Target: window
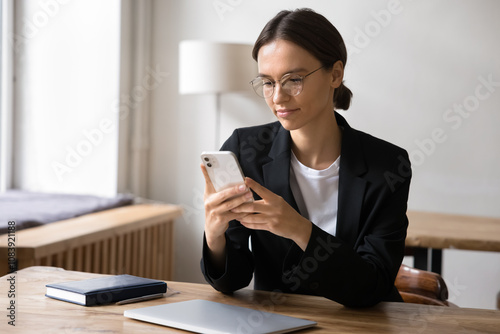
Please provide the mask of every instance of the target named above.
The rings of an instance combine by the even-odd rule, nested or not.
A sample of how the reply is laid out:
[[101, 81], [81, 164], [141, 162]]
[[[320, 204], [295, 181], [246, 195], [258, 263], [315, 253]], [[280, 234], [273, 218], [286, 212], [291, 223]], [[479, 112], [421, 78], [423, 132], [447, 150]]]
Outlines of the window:
[[12, 187], [25, 190], [45, 192], [72, 193], [112, 196], [116, 194], [118, 119], [115, 106], [119, 93], [120, 40], [120, 1], [87, 0], [83, 1], [51, 1], [49, 7], [45, 1], [15, 1], [15, 54], [14, 117]]

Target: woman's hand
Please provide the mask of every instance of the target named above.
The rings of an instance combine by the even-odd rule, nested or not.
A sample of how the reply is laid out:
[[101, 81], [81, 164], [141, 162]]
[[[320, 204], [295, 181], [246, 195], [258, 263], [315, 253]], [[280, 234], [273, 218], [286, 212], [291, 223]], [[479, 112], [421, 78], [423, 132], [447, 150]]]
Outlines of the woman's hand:
[[247, 177], [245, 181], [246, 185], [258, 194], [263, 199], [250, 203], [241, 204], [231, 211], [234, 213], [246, 214], [243, 218], [235, 218], [240, 221], [243, 226], [251, 229], [266, 230], [283, 237], [291, 239], [303, 250], [306, 249], [312, 230], [312, 223], [301, 215], [294, 209], [281, 197], [272, 192], [253, 180]]
[[205, 235], [208, 246], [212, 253], [214, 259], [219, 259], [224, 256], [225, 244], [226, 243], [224, 234], [228, 227], [228, 223], [232, 220], [237, 220], [242, 219], [249, 214], [245, 213], [238, 213], [231, 211], [253, 197], [252, 193], [245, 184], [232, 187], [216, 192], [210, 180], [205, 166], [201, 163], [201, 167], [205, 180], [204, 204], [205, 212]]

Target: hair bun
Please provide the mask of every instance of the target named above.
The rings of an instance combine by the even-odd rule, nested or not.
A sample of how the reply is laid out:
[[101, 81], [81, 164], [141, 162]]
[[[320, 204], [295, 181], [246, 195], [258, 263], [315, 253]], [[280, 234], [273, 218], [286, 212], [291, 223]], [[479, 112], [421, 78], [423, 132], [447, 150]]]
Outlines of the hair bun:
[[351, 103], [352, 95], [353, 95], [350, 89], [345, 86], [343, 81], [340, 86], [336, 89], [335, 90], [333, 100], [334, 100], [335, 108], [337, 109], [348, 110], [349, 107]]

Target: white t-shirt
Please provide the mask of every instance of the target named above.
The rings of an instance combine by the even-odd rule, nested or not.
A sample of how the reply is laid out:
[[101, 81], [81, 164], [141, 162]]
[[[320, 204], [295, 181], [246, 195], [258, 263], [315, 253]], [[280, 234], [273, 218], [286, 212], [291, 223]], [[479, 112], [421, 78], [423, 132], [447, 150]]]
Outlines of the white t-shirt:
[[338, 202], [339, 168], [340, 166], [340, 155], [335, 162], [326, 169], [322, 170], [316, 170], [303, 165], [292, 152], [290, 172], [291, 173], [290, 182], [291, 189], [301, 214], [306, 218], [326, 232], [332, 235], [336, 234]]

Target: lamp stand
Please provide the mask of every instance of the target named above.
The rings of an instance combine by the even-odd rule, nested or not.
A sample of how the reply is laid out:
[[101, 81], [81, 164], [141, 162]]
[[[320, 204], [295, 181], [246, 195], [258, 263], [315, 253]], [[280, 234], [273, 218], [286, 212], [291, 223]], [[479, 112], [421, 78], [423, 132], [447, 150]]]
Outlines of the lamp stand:
[[217, 91], [216, 96], [216, 105], [215, 126], [215, 150], [219, 150], [220, 146], [220, 140], [221, 120], [221, 93]]

